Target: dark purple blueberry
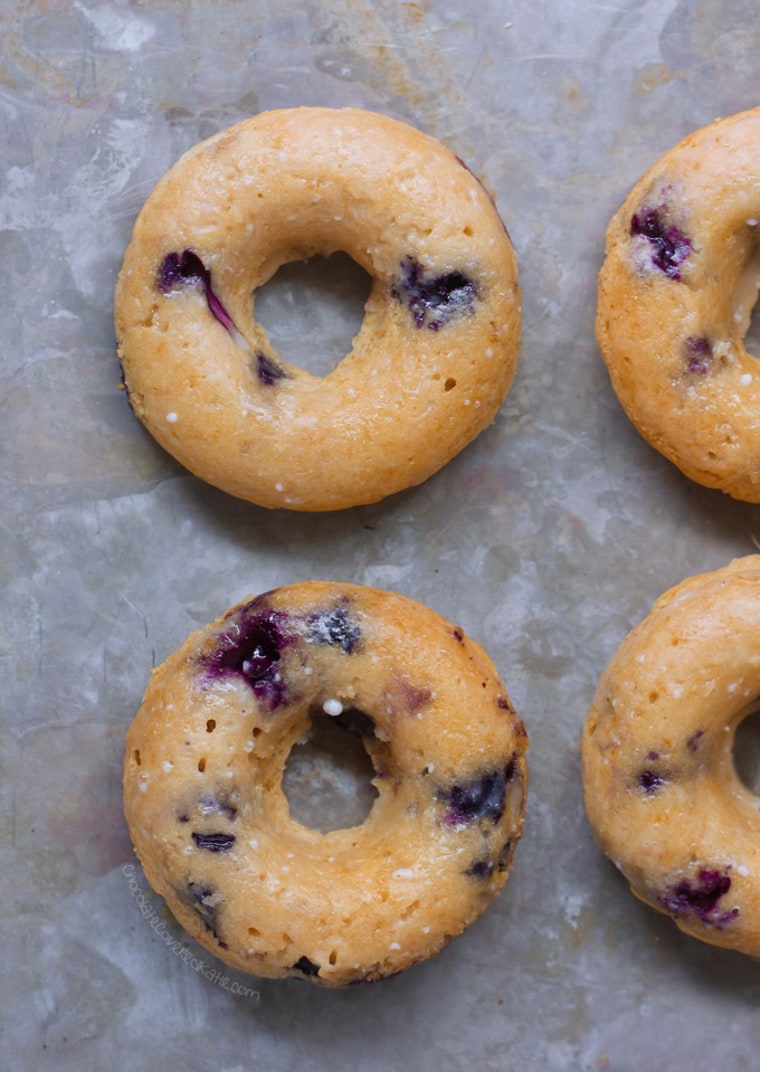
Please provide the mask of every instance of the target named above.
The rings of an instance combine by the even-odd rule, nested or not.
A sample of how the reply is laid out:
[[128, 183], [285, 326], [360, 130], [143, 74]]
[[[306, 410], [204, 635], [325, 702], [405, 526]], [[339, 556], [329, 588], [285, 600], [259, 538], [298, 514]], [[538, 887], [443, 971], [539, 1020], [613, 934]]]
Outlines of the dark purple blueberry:
[[234, 613], [227, 630], [218, 637], [218, 648], [205, 661], [207, 671], [213, 676], [224, 676], [231, 673], [241, 676], [272, 711], [284, 702], [286, 693], [285, 685], [278, 667], [282, 650], [293, 638], [286, 634], [287, 617], [283, 614], [273, 610], [261, 610], [261, 600], [255, 600]]
[[226, 852], [232, 849], [235, 843], [236, 839], [235, 835], [220, 832], [208, 834], [192, 832], [192, 838], [198, 848], [207, 850], [215, 853]]
[[217, 896], [213, 888], [207, 885], [203, 885], [190, 881], [185, 889], [177, 889], [181, 901], [196, 912], [204, 926], [217, 940], [222, 948], [228, 948], [227, 944], [221, 940], [219, 933]]
[[263, 352], [257, 352], [256, 357], [256, 369], [258, 377], [261, 383], [266, 386], [271, 386], [276, 382], [286, 377], [284, 369]]
[[638, 783], [647, 795], [653, 795], [665, 785], [666, 780], [663, 775], [651, 770], [647, 769], [638, 774]]
[[318, 975], [320, 970], [320, 965], [313, 962], [305, 956], [302, 956], [293, 966], [294, 969], [309, 977], [313, 977]]
[[459, 644], [464, 644], [464, 634], [460, 628], [457, 627], [453, 629], [452, 634]]
[[340, 606], [312, 615], [308, 620], [308, 640], [313, 643], [323, 644], [340, 647], [346, 654], [351, 654], [360, 643], [361, 633], [359, 625], [350, 616], [345, 606]]
[[704, 730], [700, 729], [687, 738], [686, 745], [689, 752], [694, 753], [698, 750], [701, 740], [704, 735]]
[[494, 871], [494, 865], [493, 861], [489, 859], [475, 861], [464, 873], [468, 876], [484, 880], [491, 877]]
[[694, 916], [705, 924], [719, 927], [725, 925], [738, 916], [740, 910], [735, 907], [727, 911], [718, 910], [718, 901], [729, 892], [731, 880], [727, 872], [714, 869], [701, 869], [698, 873], [696, 882], [692, 883], [689, 879], [683, 879], [659, 899], [664, 908], [676, 916]]
[[705, 375], [710, 371], [713, 360], [713, 351], [709, 340], [703, 337], [690, 336], [686, 339], [684, 345], [684, 353], [688, 369], [692, 373], [699, 375]]
[[499, 695], [497, 699], [497, 708], [504, 710], [511, 711], [513, 710], [509, 701], [505, 695]]
[[404, 257], [401, 262], [399, 279], [391, 285], [391, 296], [398, 301], [405, 302], [417, 328], [425, 326], [436, 331], [460, 313], [472, 313], [478, 293], [478, 286], [459, 270], [429, 277], [420, 263], [411, 257]]
[[505, 769], [490, 772], [470, 782], [455, 786], [442, 795], [449, 805], [443, 821], [448, 825], [461, 826], [477, 820], [485, 820], [495, 824], [500, 820], [504, 811], [507, 780], [514, 775], [514, 757]]
[[214, 317], [229, 331], [235, 330], [234, 324], [222, 303], [213, 290], [210, 272], [205, 266], [199, 256], [190, 249], [186, 249], [180, 253], [174, 251], [166, 255], [158, 271], [157, 285], [160, 290], [165, 293], [179, 286], [203, 286], [209, 308]]
[[634, 214], [631, 219], [630, 232], [632, 236], [642, 236], [649, 241], [651, 248], [651, 258], [654, 265], [671, 279], [679, 282], [681, 278], [680, 267], [688, 257], [692, 249], [692, 243], [688, 236], [673, 224], [668, 224], [663, 218], [664, 210], [655, 208], [644, 210], [639, 214]]

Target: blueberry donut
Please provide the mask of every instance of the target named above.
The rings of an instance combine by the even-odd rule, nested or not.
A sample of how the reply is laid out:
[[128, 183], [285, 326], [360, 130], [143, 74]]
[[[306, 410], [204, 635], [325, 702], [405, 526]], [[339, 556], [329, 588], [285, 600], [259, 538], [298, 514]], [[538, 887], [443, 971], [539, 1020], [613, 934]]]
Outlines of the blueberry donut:
[[749, 502], [760, 502], [760, 377], [756, 360], [743, 345], [760, 284], [758, 225], [760, 217], [760, 108], [723, 119], [694, 133], [662, 157], [635, 186], [609, 226], [605, 259], [599, 281], [597, 338], [617, 396], [641, 435], [693, 480]]
[[[196, 475], [229, 493], [270, 508], [316, 511], [369, 503], [426, 480], [492, 422], [512, 382], [518, 354], [521, 317], [516, 265], [512, 245], [488, 193], [460, 159], [432, 138], [389, 117], [354, 109], [295, 108], [262, 113], [214, 136], [187, 152], [158, 184], [137, 219], [115, 292], [115, 326], [124, 379], [132, 408], [162, 446]], [[293, 366], [276, 352], [254, 314], [255, 291], [285, 263], [343, 250], [371, 275], [372, 288], [352, 351], [324, 378]]]
[[621, 870], [636, 897], [673, 918], [681, 930], [708, 943], [760, 956], [760, 801], [742, 784], [733, 765], [732, 750], [737, 725], [757, 708], [760, 689], [760, 556], [748, 556], [712, 573], [691, 577], [662, 595], [644, 621], [627, 636], [605, 671], [586, 721], [582, 743], [582, 770], [586, 811], [599, 845]]
[[[436, 953], [480, 914], [505, 883], [522, 826], [527, 788], [526, 734], [485, 651], [436, 614], [399, 595], [346, 584], [308, 582], [277, 589], [239, 605], [189, 640], [155, 672], [128, 736], [124, 768], [125, 810], [132, 839], [149, 881], [193, 938], [233, 967], [264, 977], [295, 976], [328, 986], [382, 979]], [[320, 716], [338, 719], [361, 734], [375, 770], [376, 798], [363, 825], [321, 833], [293, 820], [282, 787], [283, 770], [291, 748]]]

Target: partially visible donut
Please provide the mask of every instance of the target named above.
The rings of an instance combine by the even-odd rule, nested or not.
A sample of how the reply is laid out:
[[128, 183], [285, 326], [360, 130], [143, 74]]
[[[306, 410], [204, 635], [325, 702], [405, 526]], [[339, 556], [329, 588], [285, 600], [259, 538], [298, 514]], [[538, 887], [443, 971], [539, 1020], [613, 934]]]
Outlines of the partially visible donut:
[[[352, 585], [309, 582], [278, 589], [241, 604], [188, 640], [155, 674], [128, 734], [124, 770], [125, 810], [132, 839], [149, 881], [187, 931], [214, 954], [236, 968], [266, 977], [298, 976], [329, 986], [383, 978], [435, 954], [479, 915], [505, 883], [522, 828], [527, 788], [526, 734], [486, 653], [459, 630], [423, 606], [398, 595]], [[374, 766], [377, 797], [363, 825], [321, 833], [292, 820], [282, 786], [283, 769], [292, 746], [319, 716], [338, 718], [361, 734]]]
[[760, 502], [760, 373], [756, 359], [748, 354], [744, 342], [760, 280], [760, 108], [722, 119], [692, 134], [665, 155], [638, 181], [609, 226], [605, 260], [599, 279], [597, 337], [615, 391], [628, 416], [645, 439], [695, 481], [749, 502]]
[[681, 930], [708, 943], [760, 956], [760, 801], [739, 779], [731, 756], [737, 724], [757, 709], [760, 693], [760, 556], [748, 556], [712, 573], [691, 577], [664, 594], [641, 624], [626, 637], [603, 674], [585, 724], [582, 745], [582, 770], [586, 811], [598, 843], [626, 877], [634, 895], [672, 918]]
[[[520, 300], [514, 251], [490, 196], [461, 160], [431, 137], [388, 117], [356, 109], [294, 108], [263, 113], [227, 129], [187, 152], [157, 185], [137, 219], [115, 292], [115, 324], [124, 378], [132, 408], [163, 447], [198, 476], [232, 494], [267, 507], [315, 511], [369, 503], [426, 480], [492, 422], [513, 380], [519, 348]], [[284, 263], [342, 250], [373, 278], [363, 323], [349, 354], [323, 379], [285, 362], [253, 316], [252, 294]]]

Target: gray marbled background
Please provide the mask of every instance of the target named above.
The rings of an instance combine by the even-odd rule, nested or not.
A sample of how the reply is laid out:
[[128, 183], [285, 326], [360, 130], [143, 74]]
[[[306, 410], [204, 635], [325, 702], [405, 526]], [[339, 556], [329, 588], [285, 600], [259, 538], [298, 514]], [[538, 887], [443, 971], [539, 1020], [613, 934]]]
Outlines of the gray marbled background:
[[[760, 1033], [760, 975], [755, 961], [700, 945], [636, 902], [593, 844], [582, 813], [577, 741], [599, 672], [623, 636], [667, 586], [759, 546], [760, 511], [691, 484], [640, 440], [617, 405], [594, 342], [595, 288], [606, 224], [632, 183], [661, 152], [710, 119], [760, 104], [758, 4], [750, 2], [458, 0], [258, 0], [103, 0], [0, 0], [0, 486], [2, 910], [3, 977], [0, 1045], [7, 1067], [38, 1069], [255, 1069], [583, 1070], [754, 1068]], [[516, 383], [496, 422], [474, 445], [425, 485], [373, 507], [317, 517], [267, 513], [203, 486], [162, 453], [132, 417], [120, 387], [112, 327], [113, 287], [135, 215], [155, 182], [184, 148], [257, 110], [308, 103], [376, 108], [426, 129], [457, 151], [493, 190], [518, 252], [524, 300], [524, 343]], [[350, 580], [398, 590], [456, 620], [488, 648], [531, 735], [531, 789], [525, 833], [507, 890], [480, 921], [439, 957], [381, 985], [334, 992], [235, 976], [182, 936], [136, 872], [120, 806], [120, 767], [124, 736], [153, 666], [195, 629], [250, 592], [309, 577]], [[286, 355], [342, 354], [359, 311], [353, 274], [328, 284], [297, 271], [269, 286], [261, 303]], [[190, 955], [257, 994], [234, 994], [188, 962]]]

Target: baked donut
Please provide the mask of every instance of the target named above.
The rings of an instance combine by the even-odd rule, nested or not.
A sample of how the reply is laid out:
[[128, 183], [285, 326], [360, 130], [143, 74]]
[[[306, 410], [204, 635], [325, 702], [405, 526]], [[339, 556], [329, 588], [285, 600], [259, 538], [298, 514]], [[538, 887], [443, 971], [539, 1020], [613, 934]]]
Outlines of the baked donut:
[[[124, 772], [125, 812], [135, 848], [148, 880], [187, 931], [201, 944], [235, 968], [265, 977], [299, 976], [327, 986], [382, 979], [434, 954], [478, 916], [505, 883], [522, 826], [527, 788], [526, 734], [485, 651], [435, 613], [399, 595], [347, 584], [307, 582], [274, 590], [241, 604], [192, 637], [155, 672], [127, 738]], [[318, 716], [338, 718], [361, 734], [374, 767], [377, 796], [363, 825], [321, 833], [292, 820], [281, 784], [290, 749]]]
[[[460, 159], [429, 136], [388, 117], [356, 109], [296, 108], [262, 113], [220, 133], [187, 152], [160, 181], [139, 214], [116, 287], [115, 323], [124, 380], [132, 407], [159, 443], [193, 473], [231, 494], [271, 508], [318, 511], [369, 503], [426, 480], [492, 422], [512, 382], [518, 354], [521, 316], [516, 264], [511, 242], [489, 195]], [[327, 376], [317, 377], [284, 361], [254, 318], [252, 296], [284, 263], [340, 251], [349, 254], [373, 279], [363, 321], [350, 353]]]
[[758, 225], [760, 218], [760, 108], [720, 120], [692, 134], [661, 158], [634, 187], [608, 228], [605, 259], [599, 280], [597, 338], [618, 399], [642, 436], [693, 480], [749, 502], [760, 502], [760, 376], [756, 360], [743, 345], [760, 284]]
[[582, 742], [582, 773], [587, 816], [600, 847], [619, 867], [637, 898], [672, 917], [681, 930], [708, 943], [760, 956], [760, 800], [740, 781], [733, 764], [732, 749], [737, 725], [757, 707], [760, 685], [760, 556], [747, 556], [717, 571], [689, 578], [663, 595], [642, 623], [627, 636], [603, 674], [585, 724]]

